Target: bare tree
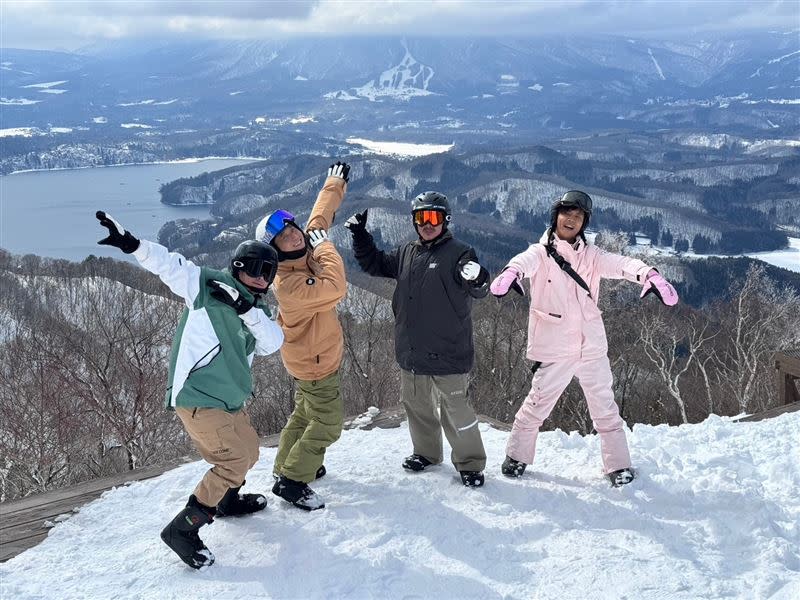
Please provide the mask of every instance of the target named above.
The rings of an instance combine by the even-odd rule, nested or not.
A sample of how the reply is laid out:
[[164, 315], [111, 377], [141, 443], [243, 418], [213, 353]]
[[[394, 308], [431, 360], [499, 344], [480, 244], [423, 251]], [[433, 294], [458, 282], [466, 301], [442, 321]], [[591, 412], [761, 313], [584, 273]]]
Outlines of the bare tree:
[[723, 337], [716, 353], [716, 367], [721, 374], [721, 380], [731, 395], [735, 398], [740, 412], [764, 410], [768, 404], [768, 398], [773, 397], [770, 361], [774, 352], [797, 346], [800, 342], [800, 296], [790, 288], [778, 289], [766, 275], [764, 266], [753, 264], [748, 271], [746, 279], [740, 290], [731, 289], [732, 302], [721, 308], [721, 330]]
[[691, 315], [684, 318], [668, 321], [663, 310], [658, 309], [641, 313], [639, 320], [640, 331], [639, 336], [641, 349], [655, 368], [655, 375], [678, 408], [682, 423], [688, 423], [687, 404], [681, 389], [681, 382], [688, 374], [693, 362], [699, 361], [699, 352], [715, 335], [709, 331], [708, 324]]

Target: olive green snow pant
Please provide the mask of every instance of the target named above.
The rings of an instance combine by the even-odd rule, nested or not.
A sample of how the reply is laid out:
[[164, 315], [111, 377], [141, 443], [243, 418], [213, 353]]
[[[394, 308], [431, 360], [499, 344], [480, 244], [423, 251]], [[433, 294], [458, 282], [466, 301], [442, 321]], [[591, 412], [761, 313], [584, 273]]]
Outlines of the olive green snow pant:
[[323, 379], [315, 381], [296, 380], [295, 408], [281, 433], [278, 450], [273, 469], [274, 474], [281, 475], [293, 480], [308, 483], [314, 480], [316, 472], [323, 463], [326, 448], [340, 438], [343, 424], [343, 402], [341, 397], [339, 372], [337, 371]]
[[401, 369], [401, 398], [406, 411], [413, 447], [413, 452], [423, 456], [436, 465], [443, 461], [442, 428], [452, 449], [451, 459], [457, 471], [483, 471], [486, 463], [486, 456], [475, 412], [469, 404], [468, 393], [469, 374], [459, 374], [436, 376], [420, 375]]
[[241, 486], [247, 473], [257, 461], [259, 456], [259, 438], [250, 421], [249, 415], [244, 408], [233, 413], [213, 408], [187, 408], [177, 407], [176, 412], [202, 458], [212, 465], [194, 491], [197, 501], [206, 506], [215, 508], [229, 488]]

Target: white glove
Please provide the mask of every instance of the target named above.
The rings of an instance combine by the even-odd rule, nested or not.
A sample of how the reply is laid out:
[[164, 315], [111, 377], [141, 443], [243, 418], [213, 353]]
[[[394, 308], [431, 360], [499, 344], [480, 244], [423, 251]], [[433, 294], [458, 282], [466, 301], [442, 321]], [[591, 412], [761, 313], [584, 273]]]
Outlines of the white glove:
[[476, 279], [479, 275], [481, 271], [481, 266], [477, 263], [473, 261], [469, 261], [463, 265], [460, 271], [461, 276], [464, 280], [468, 281], [472, 281]]
[[349, 178], [350, 166], [346, 163], [338, 161], [334, 164], [330, 165], [328, 172], [328, 177], [335, 177], [343, 179], [345, 182], [349, 182]]
[[328, 235], [326, 230], [322, 229], [314, 229], [308, 231], [309, 241], [313, 250], [322, 243], [329, 240]]

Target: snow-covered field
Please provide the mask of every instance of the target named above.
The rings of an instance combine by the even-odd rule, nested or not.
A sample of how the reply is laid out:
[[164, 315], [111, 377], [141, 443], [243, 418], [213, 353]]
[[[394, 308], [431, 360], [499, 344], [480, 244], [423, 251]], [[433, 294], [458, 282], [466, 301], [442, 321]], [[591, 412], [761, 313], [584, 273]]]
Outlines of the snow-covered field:
[[[765, 598], [796, 600], [800, 595], [800, 412], [757, 423], [739, 423], [715, 416], [700, 424], [677, 427], [636, 425], [629, 437], [638, 478], [627, 487], [612, 490], [601, 475], [598, 439], [559, 432], [541, 434], [536, 465], [520, 480], [509, 480], [498, 474], [507, 434], [482, 425], [488, 457], [486, 488], [464, 489], [449, 464], [416, 475], [402, 471], [399, 463], [411, 447], [406, 426], [393, 430], [350, 430], [327, 452], [328, 475], [312, 486], [327, 500], [327, 509], [307, 514], [270, 495], [267, 510], [242, 519], [218, 520], [200, 532], [217, 558], [215, 565], [198, 572], [186, 567], [160, 542], [158, 531], [179, 510], [206, 467], [202, 462], [188, 464], [151, 480], [112, 490], [65, 522], [58, 524], [43, 543], [0, 566], [0, 597], [19, 600], [47, 598], [245, 598], [362, 599], [623, 598], [636, 599]], [[261, 459], [248, 477], [247, 491], [268, 491], [275, 449], [262, 449]]]
[[[748, 253], [741, 255], [760, 260], [769, 264], [792, 271], [800, 273], [800, 238], [788, 237], [789, 247], [781, 250]], [[637, 241], [636, 250], [649, 254], [664, 254], [675, 255], [676, 253], [672, 248], [658, 247], [652, 247], [648, 239], [637, 237]], [[730, 255], [724, 255], [708, 254], [698, 255], [691, 251], [680, 253], [682, 257], [694, 259], [702, 259], [712, 257], [717, 257], [730, 258]]]
[[417, 157], [448, 152], [454, 147], [454, 144], [420, 144], [397, 142], [388, 142], [376, 141], [359, 138], [347, 138], [347, 143], [361, 146], [370, 152], [386, 155], [401, 157]]

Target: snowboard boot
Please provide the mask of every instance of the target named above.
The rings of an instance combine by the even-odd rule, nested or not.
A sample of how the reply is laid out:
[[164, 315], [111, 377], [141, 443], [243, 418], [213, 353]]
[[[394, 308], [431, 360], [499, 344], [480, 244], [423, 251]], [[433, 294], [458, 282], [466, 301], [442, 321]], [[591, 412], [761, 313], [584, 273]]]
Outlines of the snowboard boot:
[[306, 483], [293, 480], [281, 475], [272, 488], [272, 492], [286, 501], [304, 510], [310, 511], [324, 508], [325, 504], [322, 500]]
[[[318, 469], [315, 474], [315, 480], [320, 479], [325, 476], [327, 472], [326, 468], [323, 463]], [[273, 472], [272, 476], [274, 481], [278, 481], [280, 476]]]
[[264, 495], [248, 493], [244, 494], [239, 494], [241, 486], [233, 488], [229, 488], [222, 500], [217, 504], [216, 515], [218, 518], [247, 515], [264, 509], [267, 505], [267, 499]]
[[404, 459], [402, 466], [405, 469], [416, 472], [422, 471], [433, 463], [423, 456], [418, 454], [412, 454]]
[[160, 535], [161, 539], [179, 556], [181, 560], [194, 569], [212, 565], [215, 559], [214, 555], [205, 545], [199, 537], [198, 531], [202, 526], [212, 522], [215, 512], [214, 508], [202, 505], [192, 494], [184, 509], [174, 517], [172, 521], [163, 529]]
[[484, 476], [482, 472], [474, 471], [460, 471], [461, 479], [464, 486], [469, 487], [482, 487], [484, 484]]
[[634, 481], [634, 474], [631, 468], [624, 468], [608, 473], [607, 475], [613, 487], [620, 487]]
[[517, 461], [508, 456], [507, 456], [502, 464], [501, 469], [502, 474], [508, 477], [517, 478], [522, 476], [526, 468], [526, 463]]

